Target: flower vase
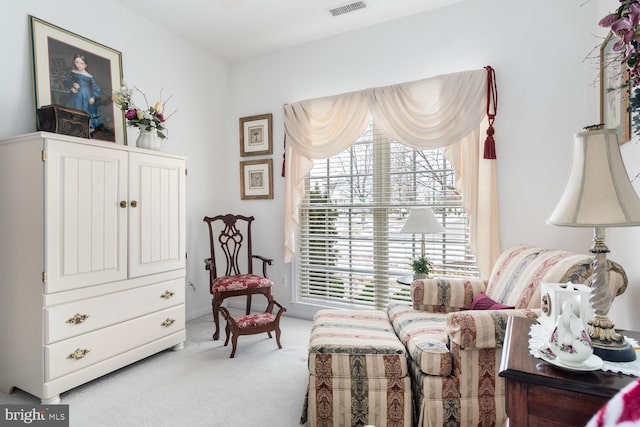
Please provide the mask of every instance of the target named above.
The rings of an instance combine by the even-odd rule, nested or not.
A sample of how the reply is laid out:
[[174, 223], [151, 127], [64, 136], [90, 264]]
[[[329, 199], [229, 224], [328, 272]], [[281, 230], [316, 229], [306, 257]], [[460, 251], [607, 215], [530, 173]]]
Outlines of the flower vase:
[[136, 147], [141, 148], [156, 150], [160, 150], [162, 146], [162, 140], [158, 136], [155, 131], [149, 131], [141, 129], [138, 136], [136, 140]]

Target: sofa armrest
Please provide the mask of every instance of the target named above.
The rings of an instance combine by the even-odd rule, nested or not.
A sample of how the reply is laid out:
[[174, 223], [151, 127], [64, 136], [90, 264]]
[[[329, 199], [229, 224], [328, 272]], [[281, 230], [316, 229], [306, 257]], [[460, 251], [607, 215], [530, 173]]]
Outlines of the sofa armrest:
[[463, 349], [498, 348], [502, 348], [508, 317], [512, 316], [532, 318], [537, 318], [541, 312], [538, 308], [534, 310], [525, 308], [523, 309], [487, 310], [468, 310], [460, 312], [450, 313], [447, 316], [447, 327], [449, 337], [452, 343]]
[[472, 302], [476, 294], [486, 289], [487, 281], [479, 279], [452, 279], [439, 278], [435, 279], [420, 279], [412, 281], [411, 290], [413, 309], [432, 312], [446, 312], [457, 311], [470, 308]]

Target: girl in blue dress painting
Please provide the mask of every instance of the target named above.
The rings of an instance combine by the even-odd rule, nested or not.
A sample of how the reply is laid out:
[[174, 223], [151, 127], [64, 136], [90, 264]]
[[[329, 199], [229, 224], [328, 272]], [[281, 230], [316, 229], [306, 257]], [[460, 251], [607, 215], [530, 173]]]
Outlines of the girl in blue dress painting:
[[97, 101], [101, 94], [101, 89], [96, 82], [95, 79], [86, 69], [88, 65], [83, 55], [77, 53], [73, 60], [73, 68], [64, 82], [65, 87], [68, 87], [70, 91], [67, 101], [69, 107], [87, 112], [90, 116], [90, 131], [92, 132], [104, 124]]

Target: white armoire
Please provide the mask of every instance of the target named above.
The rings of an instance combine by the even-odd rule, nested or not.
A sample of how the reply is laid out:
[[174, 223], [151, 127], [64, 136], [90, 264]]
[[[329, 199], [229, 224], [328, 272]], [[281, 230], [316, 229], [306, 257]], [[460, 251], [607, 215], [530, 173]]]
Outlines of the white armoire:
[[183, 156], [43, 132], [37, 132], [0, 141], [0, 390], [9, 393], [16, 387], [40, 398], [43, 403], [59, 403], [61, 393], [167, 348], [181, 349], [185, 340], [185, 187], [186, 161]]

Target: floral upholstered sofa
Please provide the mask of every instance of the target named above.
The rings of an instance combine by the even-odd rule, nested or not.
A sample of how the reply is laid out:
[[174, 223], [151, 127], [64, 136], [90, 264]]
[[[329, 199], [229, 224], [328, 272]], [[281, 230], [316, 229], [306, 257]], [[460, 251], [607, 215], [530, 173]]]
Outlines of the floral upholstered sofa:
[[[309, 360], [310, 382], [302, 421], [308, 420], [310, 426], [361, 426], [369, 424], [377, 427], [394, 426], [490, 426], [503, 425], [506, 419], [504, 391], [504, 380], [498, 376], [505, 328], [509, 316], [537, 317], [540, 306], [540, 283], [590, 283], [592, 255], [521, 245], [507, 250], [500, 255], [488, 280], [420, 279], [412, 283], [412, 306], [405, 304], [392, 304], [386, 309], [387, 324], [378, 310], [322, 310], [316, 315], [310, 341]], [[619, 295], [627, 288], [626, 272], [617, 264], [609, 260], [609, 284], [613, 295]], [[412, 414], [408, 414], [407, 398], [413, 401]], [[372, 322], [367, 321], [365, 314], [372, 316]]]
[[[541, 303], [540, 284], [572, 282], [590, 284], [592, 256], [523, 245], [511, 248], [500, 255], [488, 280], [452, 280], [436, 279], [415, 281], [412, 285], [413, 307], [393, 305], [388, 308], [388, 315], [398, 336], [407, 349], [410, 357], [409, 367], [418, 426], [457, 425], [461, 426], [480, 425], [484, 426], [503, 425], [506, 418], [504, 392], [504, 380], [498, 376], [505, 328], [509, 316], [537, 317]], [[609, 261], [609, 283], [613, 295], [621, 294], [626, 288], [627, 276], [619, 265]], [[484, 310], [472, 309], [474, 301], [482, 303], [480, 292], [502, 306]]]

